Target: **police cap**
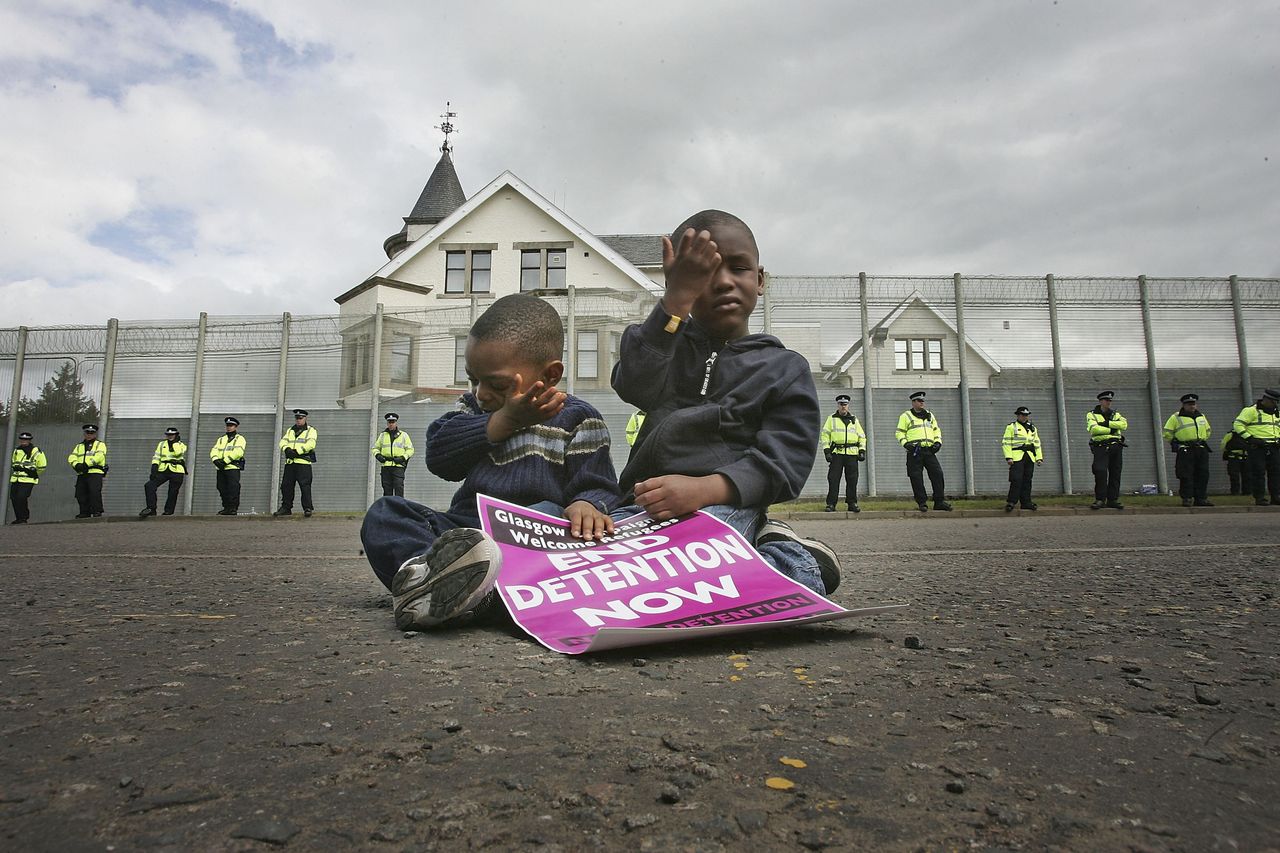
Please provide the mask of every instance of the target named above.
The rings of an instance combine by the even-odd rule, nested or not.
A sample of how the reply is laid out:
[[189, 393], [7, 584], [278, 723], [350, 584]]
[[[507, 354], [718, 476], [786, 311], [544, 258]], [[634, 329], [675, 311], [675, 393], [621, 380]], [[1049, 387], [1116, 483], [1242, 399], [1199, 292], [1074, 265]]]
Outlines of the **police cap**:
[[307, 410], [303, 409], [294, 409], [293, 414], [295, 418], [304, 418], [308, 416]]
[[18, 434], [18, 440], [33, 440], [33, 434], [25, 431]]
[[836, 396], [835, 401], [838, 404], [846, 404], [850, 402], [851, 398], [848, 394], [841, 394]]
[[926, 396], [926, 392], [922, 391], [917, 391], [908, 396], [911, 401], [924, 400]]
[[168, 436], [170, 435], [175, 436], [179, 435], [179, 432], [177, 428], [171, 426], [164, 431], [164, 434]]
[[1194, 402], [1198, 402], [1198, 395], [1193, 393], [1187, 393], [1180, 398], [1180, 402], [1184, 404]]
[[237, 426], [241, 423], [234, 417], [228, 417], [224, 418], [224, 425]]
[[397, 422], [399, 418], [398, 414], [393, 412], [389, 412], [384, 417], [385, 421], [390, 422]]
[[1273, 389], [1265, 389], [1263, 392], [1263, 397], [1276, 401], [1280, 401], [1280, 391]]
[[93, 424], [85, 424], [82, 428], [83, 431], [87, 433], [97, 433], [98, 429], [97, 425]]
[[1015, 411], [1015, 416], [1026, 415], [1030, 415], [1031, 413], [1029, 409], [1024, 406], [1019, 406]]
[[1104, 400], [1110, 400], [1114, 399], [1116, 391], [1111, 390], [1101, 391], [1097, 396], [1098, 401]]

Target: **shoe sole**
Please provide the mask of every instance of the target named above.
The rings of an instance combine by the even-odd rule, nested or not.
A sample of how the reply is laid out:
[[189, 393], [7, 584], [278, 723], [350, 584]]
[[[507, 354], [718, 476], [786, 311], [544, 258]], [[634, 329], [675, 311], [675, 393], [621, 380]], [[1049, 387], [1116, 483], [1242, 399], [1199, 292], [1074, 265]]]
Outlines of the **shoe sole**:
[[838, 558], [830, 547], [818, 540], [801, 537], [792, 529], [773, 522], [766, 522], [756, 540], [756, 545], [765, 544], [772, 541], [793, 541], [798, 543], [813, 555], [818, 565], [822, 582], [828, 596], [838, 588], [840, 581], [840, 571]]
[[466, 613], [477, 606], [493, 587], [501, 566], [501, 552], [495, 544], [479, 530], [460, 528], [443, 533], [427, 553], [406, 561], [397, 572], [392, 581], [395, 623], [400, 630], [424, 630], [437, 627]]

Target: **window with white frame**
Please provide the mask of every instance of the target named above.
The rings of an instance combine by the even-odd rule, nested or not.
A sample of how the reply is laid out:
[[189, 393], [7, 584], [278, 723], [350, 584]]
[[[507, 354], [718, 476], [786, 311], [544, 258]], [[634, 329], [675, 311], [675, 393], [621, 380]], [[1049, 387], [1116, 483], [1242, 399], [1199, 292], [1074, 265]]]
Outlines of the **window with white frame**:
[[455, 337], [455, 359], [454, 384], [469, 385], [469, 382], [466, 371], [466, 363], [465, 354], [467, 339], [467, 335]]
[[471, 293], [486, 294], [491, 291], [492, 252], [488, 250], [452, 250], [446, 252], [445, 294], [461, 295]]
[[598, 379], [598, 333], [594, 331], [579, 331], [577, 335], [577, 350], [576, 377], [580, 379]]
[[406, 336], [397, 336], [392, 339], [390, 350], [390, 381], [394, 382], [407, 383], [412, 381], [412, 339]]
[[567, 250], [563, 248], [526, 248], [521, 250], [520, 288], [522, 292], [544, 289], [565, 289], [567, 285]]
[[938, 338], [895, 338], [894, 343], [894, 369], [898, 371], [921, 372], [943, 372], [942, 349], [942, 340]]

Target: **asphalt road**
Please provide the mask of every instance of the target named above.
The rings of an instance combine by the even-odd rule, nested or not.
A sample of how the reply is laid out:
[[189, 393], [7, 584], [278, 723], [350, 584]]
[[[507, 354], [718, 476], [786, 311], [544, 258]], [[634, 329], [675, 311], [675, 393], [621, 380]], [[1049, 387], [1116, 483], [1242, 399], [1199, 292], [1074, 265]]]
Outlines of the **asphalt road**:
[[1280, 606], [1277, 602], [1279, 514], [1124, 515], [1070, 517], [869, 519], [795, 522], [798, 529], [829, 541], [845, 557], [845, 581], [833, 599], [849, 607], [910, 601], [907, 611], [715, 641], [660, 646], [583, 658], [566, 658], [498, 626], [408, 637], [394, 629], [386, 596], [359, 555], [356, 520], [163, 519], [9, 527], [0, 532], [3, 648], [0, 773], [0, 838], [8, 850], [516, 849], [1149, 850], [1280, 850]]

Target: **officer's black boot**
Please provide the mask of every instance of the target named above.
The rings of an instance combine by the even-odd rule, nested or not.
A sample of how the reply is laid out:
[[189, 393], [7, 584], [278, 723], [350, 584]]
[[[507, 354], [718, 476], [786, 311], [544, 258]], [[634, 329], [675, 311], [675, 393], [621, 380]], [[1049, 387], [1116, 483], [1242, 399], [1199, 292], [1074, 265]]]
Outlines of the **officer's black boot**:
[[147, 507], [140, 511], [138, 515], [139, 519], [144, 519], [149, 516], [153, 516], [157, 514], [156, 508]]

